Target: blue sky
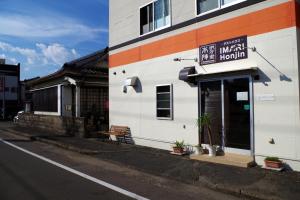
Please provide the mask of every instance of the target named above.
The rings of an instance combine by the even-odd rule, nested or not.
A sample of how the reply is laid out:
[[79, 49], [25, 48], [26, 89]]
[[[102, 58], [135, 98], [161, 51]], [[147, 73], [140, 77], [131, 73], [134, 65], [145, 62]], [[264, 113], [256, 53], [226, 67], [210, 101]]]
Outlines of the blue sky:
[[14, 64], [21, 63], [21, 79], [25, 79], [37, 76], [43, 76], [56, 71], [66, 62], [88, 54], [106, 47], [108, 43], [108, 0], [0, 0], [0, 58], [5, 58], [7, 63]]

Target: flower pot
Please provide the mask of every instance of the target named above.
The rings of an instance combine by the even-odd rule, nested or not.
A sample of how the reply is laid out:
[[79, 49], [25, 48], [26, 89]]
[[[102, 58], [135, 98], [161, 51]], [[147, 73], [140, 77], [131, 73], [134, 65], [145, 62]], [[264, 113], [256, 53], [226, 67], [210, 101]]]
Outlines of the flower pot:
[[194, 149], [194, 154], [196, 155], [200, 155], [204, 154], [204, 149], [200, 146], [195, 146]]
[[216, 156], [216, 147], [214, 146], [209, 145], [208, 147], [209, 155], [209, 156], [213, 157]]
[[282, 162], [280, 161], [275, 161], [265, 160], [265, 166], [271, 168], [276, 168], [277, 169], [282, 168]]
[[174, 153], [178, 153], [182, 154], [184, 151], [185, 150], [181, 147], [173, 147], [173, 149]]

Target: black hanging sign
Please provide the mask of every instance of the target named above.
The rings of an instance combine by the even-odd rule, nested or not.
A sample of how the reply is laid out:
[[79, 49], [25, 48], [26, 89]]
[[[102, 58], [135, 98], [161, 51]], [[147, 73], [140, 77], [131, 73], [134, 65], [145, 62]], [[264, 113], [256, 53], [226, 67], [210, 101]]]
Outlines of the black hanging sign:
[[199, 47], [200, 59], [200, 65], [205, 65], [224, 62], [237, 60], [244, 59], [248, 58], [247, 37], [248, 36], [242, 36], [240, 37], [231, 39], [218, 42], [205, 45]]

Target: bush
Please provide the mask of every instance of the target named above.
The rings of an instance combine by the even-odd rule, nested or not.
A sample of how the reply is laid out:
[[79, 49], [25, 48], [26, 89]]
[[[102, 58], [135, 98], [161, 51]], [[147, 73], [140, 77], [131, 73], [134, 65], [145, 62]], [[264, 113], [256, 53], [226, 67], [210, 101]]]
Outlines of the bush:
[[184, 141], [179, 142], [181, 141], [176, 141], [175, 143], [175, 147], [182, 148], [184, 148]]
[[266, 157], [265, 160], [268, 161], [281, 162], [278, 157]]

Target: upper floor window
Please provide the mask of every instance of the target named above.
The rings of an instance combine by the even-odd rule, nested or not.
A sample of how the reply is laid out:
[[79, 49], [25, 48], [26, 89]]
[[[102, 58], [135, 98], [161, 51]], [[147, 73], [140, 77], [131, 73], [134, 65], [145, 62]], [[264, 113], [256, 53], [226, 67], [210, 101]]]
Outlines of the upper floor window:
[[196, 0], [197, 8], [197, 15], [200, 15], [209, 12], [219, 9], [223, 7], [229, 6], [240, 2], [245, 1], [246, 0]]
[[162, 28], [166, 27], [170, 25], [170, 0], [156, 0], [145, 6], [140, 8], [140, 34], [142, 35]]

